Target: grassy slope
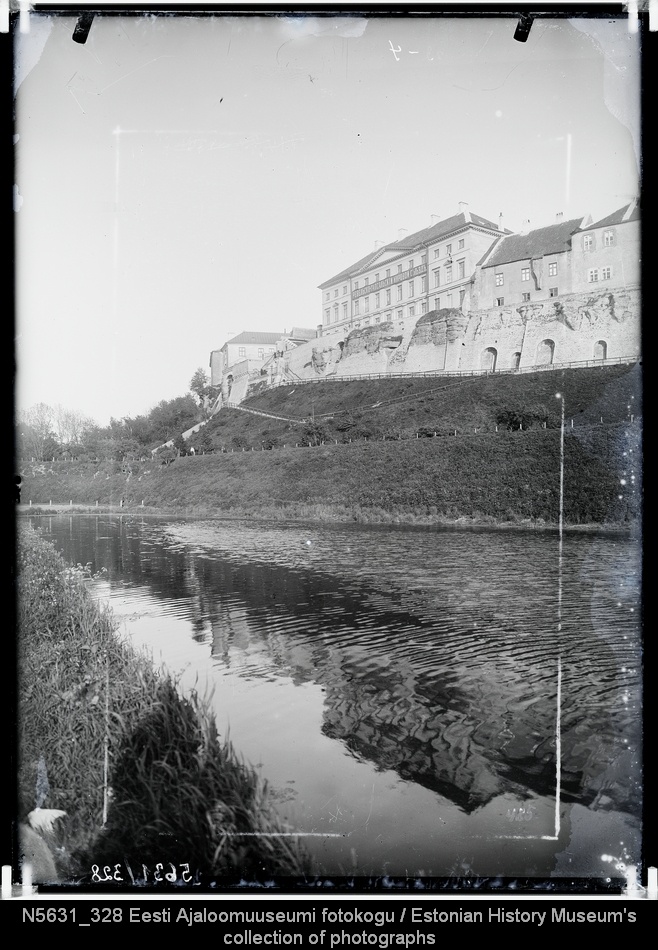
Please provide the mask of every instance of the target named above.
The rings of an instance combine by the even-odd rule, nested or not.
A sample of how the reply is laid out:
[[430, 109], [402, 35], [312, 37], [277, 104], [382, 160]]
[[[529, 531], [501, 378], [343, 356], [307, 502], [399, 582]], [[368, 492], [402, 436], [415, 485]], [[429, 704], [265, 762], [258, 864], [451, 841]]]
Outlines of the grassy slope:
[[[153, 871], [157, 862], [172, 862], [181, 876], [183, 862], [189, 865], [190, 876], [206, 880], [229, 876], [257, 880], [263, 875], [299, 873], [302, 854], [287, 844], [287, 838], [251, 835], [280, 830], [270, 813], [265, 792], [255, 771], [238, 760], [229, 743], [218, 738], [213, 716], [195, 696], [182, 700], [169, 676], [155, 672], [149, 659], [136, 653], [116, 637], [116, 625], [110, 613], [95, 603], [79, 569], [69, 569], [53, 547], [27, 525], [21, 525], [18, 550], [19, 768], [19, 819], [24, 822], [35, 807], [65, 811], [46, 838], [59, 864], [60, 880], [90, 879], [93, 866], [120, 865], [128, 882], [127, 861], [139, 878], [144, 864]], [[102, 829], [105, 788], [112, 787], [107, 823]], [[249, 832], [247, 837], [232, 837], [232, 833]], [[110, 770], [105, 774], [105, 755]]]
[[[638, 368], [610, 368], [469, 379], [459, 383], [430, 379], [330, 382], [272, 390], [245, 403], [251, 407], [301, 418], [311, 409], [327, 443], [304, 448], [290, 447], [309, 429], [232, 410], [223, 410], [207, 427], [216, 445], [224, 445], [229, 451], [178, 459], [167, 468], [156, 463], [132, 464], [133, 472], [111, 472], [90, 463], [59, 463], [41, 472], [25, 468], [22, 501], [117, 504], [122, 497], [129, 506], [213, 509], [225, 512], [370, 520], [474, 517], [501, 520], [542, 519], [553, 523], [558, 517], [560, 435], [558, 389], [566, 396], [567, 428], [565, 443], [565, 518], [568, 523], [604, 522], [623, 523], [638, 516], [640, 500], [640, 384]], [[530, 431], [495, 431], [501, 413], [515, 413], [535, 421]], [[438, 433], [436, 438], [414, 438], [418, 430]], [[260, 451], [264, 440], [280, 444], [271, 451]], [[323, 422], [320, 413], [333, 412], [333, 422]]]

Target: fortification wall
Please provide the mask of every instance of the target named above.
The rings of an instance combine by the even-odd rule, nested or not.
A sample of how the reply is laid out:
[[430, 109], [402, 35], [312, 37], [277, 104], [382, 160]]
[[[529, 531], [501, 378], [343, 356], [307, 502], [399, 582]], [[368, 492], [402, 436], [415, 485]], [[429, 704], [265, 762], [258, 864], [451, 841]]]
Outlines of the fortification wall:
[[454, 308], [438, 310], [410, 320], [373, 325], [354, 330], [342, 342], [337, 337], [319, 338], [286, 353], [287, 367], [293, 377], [304, 379], [371, 374], [490, 370], [607, 358], [637, 358], [641, 352], [640, 315], [641, 297], [639, 288], [578, 293], [522, 305], [469, 312]]

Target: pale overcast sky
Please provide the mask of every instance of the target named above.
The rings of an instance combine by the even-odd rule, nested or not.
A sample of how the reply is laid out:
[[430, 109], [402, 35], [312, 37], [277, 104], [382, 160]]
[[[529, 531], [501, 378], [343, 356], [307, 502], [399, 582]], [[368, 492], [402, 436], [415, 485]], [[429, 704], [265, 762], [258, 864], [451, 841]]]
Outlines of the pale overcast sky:
[[464, 200], [472, 211], [517, 230], [527, 218], [533, 228], [552, 223], [556, 213], [601, 217], [624, 205], [637, 193], [640, 170], [640, 41], [623, 18], [536, 19], [526, 43], [513, 41], [517, 17], [247, 16], [96, 16], [85, 45], [71, 41], [76, 17], [30, 14], [30, 32], [16, 35], [17, 408], [44, 402], [84, 412], [100, 423], [145, 412], [158, 402], [185, 393], [196, 367], [208, 368], [209, 354], [243, 329], [280, 332], [293, 326], [314, 327], [322, 320], [319, 284], [406, 228], [410, 232], [429, 226], [431, 214], [450, 217]]

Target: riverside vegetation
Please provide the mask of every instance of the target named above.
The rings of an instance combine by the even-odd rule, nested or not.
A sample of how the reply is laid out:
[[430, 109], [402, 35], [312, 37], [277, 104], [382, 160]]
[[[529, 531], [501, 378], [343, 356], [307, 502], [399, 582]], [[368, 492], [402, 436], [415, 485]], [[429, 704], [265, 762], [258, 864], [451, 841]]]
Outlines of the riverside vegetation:
[[169, 674], [155, 670], [149, 658], [133, 651], [120, 637], [109, 609], [96, 603], [85, 584], [86, 568], [67, 566], [55, 549], [26, 523], [18, 531], [17, 560], [18, 594], [18, 817], [24, 828], [35, 815], [58, 815], [41, 831], [54, 857], [58, 880], [67, 883], [105, 882], [108, 868], [112, 878], [110, 885], [161, 881], [202, 883], [220, 879], [257, 881], [302, 873], [305, 861], [291, 838], [262, 833], [281, 831], [269, 807], [267, 789], [252, 768], [240, 761], [229, 742], [221, 740], [207, 705], [196, 693], [182, 698]]
[[125, 456], [121, 459], [21, 463], [23, 504], [67, 503], [234, 516], [374, 522], [436, 523], [454, 521], [555, 524], [559, 518], [560, 446], [560, 392], [567, 406], [564, 451], [564, 522], [571, 525], [598, 524], [626, 525], [638, 521], [641, 509], [641, 368], [638, 364], [462, 378], [394, 378], [350, 381], [330, 380], [264, 390], [243, 403], [243, 407], [286, 418], [273, 418], [226, 407], [214, 416], [179, 451], [195, 449], [195, 455]]

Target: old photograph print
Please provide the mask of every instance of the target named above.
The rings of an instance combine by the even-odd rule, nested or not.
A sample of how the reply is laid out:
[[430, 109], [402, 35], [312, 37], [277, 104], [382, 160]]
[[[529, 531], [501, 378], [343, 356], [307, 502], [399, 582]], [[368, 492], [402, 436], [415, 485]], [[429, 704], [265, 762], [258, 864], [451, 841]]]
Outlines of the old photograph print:
[[538, 15], [521, 25], [514, 14], [410, 14], [300, 9], [290, 12], [29, 12], [27, 31], [13, 20], [15, 114], [18, 815], [14, 877], [49, 893], [233, 887], [384, 891], [427, 888], [617, 893], [642, 880], [642, 478], [640, 44], [644, 24], [616, 14]]

